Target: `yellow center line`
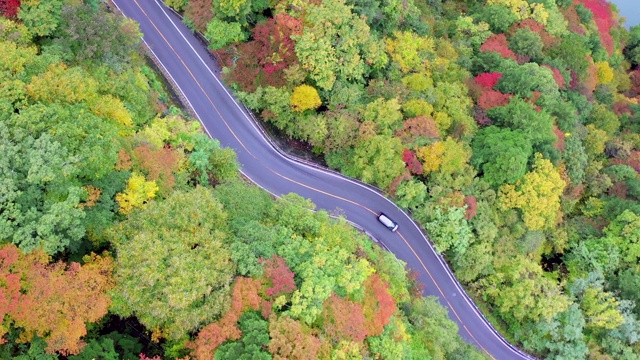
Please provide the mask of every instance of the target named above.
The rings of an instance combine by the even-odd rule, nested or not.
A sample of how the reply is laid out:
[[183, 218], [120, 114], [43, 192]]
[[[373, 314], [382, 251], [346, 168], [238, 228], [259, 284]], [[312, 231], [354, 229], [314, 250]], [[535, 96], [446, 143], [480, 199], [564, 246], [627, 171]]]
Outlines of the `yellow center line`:
[[362, 208], [375, 215], [378, 213], [374, 211], [366, 206], [352, 200], [327, 192], [305, 184], [297, 181], [279, 173], [269, 167], [270, 171], [279, 176], [291, 182], [301, 186], [317, 192], [343, 201], [353, 204]]
[[[257, 159], [257, 157], [252, 154], [231, 128], [228, 123], [222, 115], [215, 104], [194, 75], [186, 63], [160, 30], [146, 12], [140, 5], [137, 0], [133, 0], [154, 28], [173, 52], [191, 76], [199, 88], [206, 97], [220, 118], [225, 124], [234, 137], [251, 156]], [[285, 179], [299, 185], [315, 191], [335, 198], [362, 207], [373, 214], [377, 214], [376, 212], [359, 203], [318, 189], [304, 184], [285, 176], [266, 166], [265, 166], [268, 170]]]
[[397, 232], [404, 242], [414, 255], [433, 282], [441, 295], [448, 305], [450, 309], [462, 325], [467, 332], [476, 343], [491, 359], [495, 359], [480, 343], [469, 330], [462, 319], [457, 313], [449, 301], [445, 294], [439, 286], [430, 272], [422, 260], [416, 252], [403, 235], [399, 232]]
[[151, 19], [146, 12], [140, 5], [137, 0], [134, 0], [135, 3], [158, 33], [169, 47], [180, 61], [184, 67], [188, 72], [199, 88], [206, 97], [220, 118], [225, 124], [228, 129], [234, 137], [240, 144], [252, 157], [257, 158], [251, 152], [239, 138], [231, 128], [225, 119], [220, 112], [215, 104], [204, 89], [185, 62], [160, 30], [156, 25]]

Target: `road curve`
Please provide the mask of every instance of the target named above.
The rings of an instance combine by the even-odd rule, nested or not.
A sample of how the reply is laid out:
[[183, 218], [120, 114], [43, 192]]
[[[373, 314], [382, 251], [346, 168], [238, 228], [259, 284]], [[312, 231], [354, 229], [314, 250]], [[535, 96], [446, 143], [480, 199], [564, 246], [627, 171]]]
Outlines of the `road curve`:
[[[204, 46], [181, 21], [178, 16], [157, 0], [111, 0], [123, 14], [139, 23], [144, 42], [165, 73], [203, 125], [210, 136], [236, 151], [244, 175], [263, 188], [276, 195], [294, 192], [311, 199], [322, 209], [342, 214], [351, 222], [362, 228], [419, 274], [419, 279], [425, 286], [425, 295], [434, 295], [449, 311], [450, 318], [458, 324], [460, 335], [468, 342], [476, 346], [493, 359], [533, 359], [505, 341], [485, 319], [454, 277], [446, 263], [436, 252], [419, 228], [410, 217], [377, 191], [357, 181], [295, 160], [282, 154], [266, 138], [242, 106], [238, 104], [214, 73], [215, 63]], [[392, 233], [376, 221], [376, 213], [383, 211], [399, 224], [398, 232]]]

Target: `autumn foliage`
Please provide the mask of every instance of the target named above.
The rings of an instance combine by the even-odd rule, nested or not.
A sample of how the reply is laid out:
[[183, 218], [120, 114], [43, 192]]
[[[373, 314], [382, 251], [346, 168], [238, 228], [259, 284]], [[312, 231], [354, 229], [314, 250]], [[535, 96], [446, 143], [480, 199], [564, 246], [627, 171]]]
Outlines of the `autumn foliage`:
[[259, 86], [283, 86], [286, 80], [284, 70], [290, 66], [298, 62], [294, 49], [294, 43], [290, 36], [302, 33], [302, 26], [300, 20], [283, 13], [256, 25], [252, 32], [253, 41], [248, 42], [216, 52], [222, 59], [225, 65], [231, 69], [229, 73], [224, 75], [226, 80], [238, 84], [242, 90], [252, 92]]
[[197, 30], [203, 32], [206, 30], [206, 26], [213, 18], [213, 13], [212, 4], [211, 0], [190, 0], [187, 4], [185, 11], [185, 17], [191, 21]]
[[504, 58], [508, 58], [516, 60], [516, 56], [514, 52], [508, 48], [508, 40], [504, 34], [494, 34], [490, 36], [480, 48], [480, 51], [487, 52], [494, 52], [500, 54]]
[[564, 77], [557, 68], [547, 65], [541, 65], [551, 70], [553, 74], [554, 79], [557, 84], [559, 89], [564, 89], [565, 87], [565, 81]]
[[18, 12], [20, 5], [20, 0], [0, 0], [0, 12], [4, 17], [9, 18], [15, 18]]
[[434, 119], [423, 115], [407, 119], [404, 121], [401, 129], [395, 134], [403, 140], [403, 143], [411, 143], [420, 138], [440, 138], [440, 132]]
[[0, 315], [4, 315], [4, 320], [0, 328], [0, 333], [7, 332], [7, 317], [17, 328], [23, 328], [24, 332], [20, 337], [27, 342], [36, 334], [47, 342], [47, 353], [59, 352], [64, 355], [79, 353], [84, 344], [81, 339], [87, 332], [85, 324], [89, 322], [96, 322], [106, 314], [111, 302], [106, 292], [114, 287], [112, 276], [113, 260], [108, 256], [98, 256], [94, 254], [86, 256], [84, 266], [74, 262], [68, 265], [61, 262], [49, 264], [49, 257], [40, 251], [25, 255], [13, 245], [5, 245], [0, 251], [0, 307]]
[[323, 306], [322, 319], [322, 325], [325, 333], [332, 338], [338, 340], [347, 340], [355, 342], [361, 342], [366, 338], [367, 332], [365, 325], [365, 317], [363, 313], [363, 307], [359, 303], [347, 300], [340, 297], [334, 293], [330, 298], [326, 300]]
[[226, 341], [239, 339], [242, 335], [240, 330], [237, 326], [238, 321], [243, 312], [260, 309], [262, 300], [259, 295], [261, 284], [260, 280], [244, 277], [237, 277], [233, 287], [231, 308], [221, 319], [211, 324], [204, 327], [198, 334], [194, 343], [189, 344], [193, 349], [193, 354], [196, 359], [211, 359], [212, 355], [219, 346]]
[[274, 255], [269, 259], [263, 261], [264, 267], [264, 275], [270, 285], [265, 291], [266, 295], [272, 297], [277, 297], [282, 294], [292, 292], [296, 289], [296, 285], [294, 279], [295, 274], [290, 269], [286, 263], [284, 258]]
[[317, 359], [321, 344], [320, 339], [313, 335], [311, 329], [302, 323], [286, 316], [282, 316], [278, 318], [271, 318], [269, 324], [269, 332], [271, 339], [269, 343], [269, 351], [276, 360], [292, 359], [307, 360], [312, 360]]
[[159, 149], [154, 149], [148, 145], [143, 145], [133, 149], [133, 159], [138, 167], [143, 170], [147, 178], [151, 181], [155, 181], [158, 186], [160, 193], [165, 195], [169, 193], [175, 184], [175, 178], [173, 174], [180, 166], [179, 162], [180, 158], [179, 154], [169, 147], [163, 147]]
[[464, 203], [467, 207], [465, 213], [465, 219], [470, 220], [474, 218], [477, 213], [478, 203], [477, 205], [477, 200], [476, 196], [472, 195], [469, 195], [464, 197]]
[[543, 48], [548, 49], [557, 44], [561, 40], [553, 36], [547, 31], [543, 25], [536, 21], [532, 19], [526, 19], [522, 21], [514, 24], [509, 30], [510, 35], [513, 35], [517, 30], [522, 29], [528, 29], [534, 32], [539, 35], [543, 43]]
[[598, 27], [600, 39], [603, 46], [611, 56], [613, 53], [613, 39], [610, 32], [612, 27], [617, 25], [612, 16], [611, 4], [605, 0], [576, 0], [576, 2], [581, 4], [593, 13], [593, 19]]
[[478, 104], [482, 109], [487, 110], [495, 107], [504, 106], [508, 104], [513, 95], [509, 94], [504, 94], [499, 91], [495, 90], [490, 90], [483, 93], [478, 100]]
[[291, 105], [294, 111], [301, 112], [308, 110], [312, 110], [318, 108], [322, 103], [317, 91], [314, 87], [305, 84], [295, 87], [290, 99]]
[[382, 280], [378, 274], [373, 274], [364, 282], [365, 288], [365, 295], [363, 303], [363, 309], [365, 320], [365, 328], [367, 332], [367, 336], [377, 336], [382, 334], [385, 325], [389, 324], [391, 317], [397, 309], [395, 301], [388, 291], [388, 285]]
[[502, 73], [496, 72], [493, 72], [489, 73], [484, 73], [480, 74], [475, 77], [475, 81], [480, 85], [485, 88], [490, 89], [494, 87], [502, 77]]
[[402, 158], [405, 163], [406, 163], [407, 167], [412, 174], [421, 174], [423, 173], [423, 169], [422, 165], [414, 152], [408, 149], [404, 149]]

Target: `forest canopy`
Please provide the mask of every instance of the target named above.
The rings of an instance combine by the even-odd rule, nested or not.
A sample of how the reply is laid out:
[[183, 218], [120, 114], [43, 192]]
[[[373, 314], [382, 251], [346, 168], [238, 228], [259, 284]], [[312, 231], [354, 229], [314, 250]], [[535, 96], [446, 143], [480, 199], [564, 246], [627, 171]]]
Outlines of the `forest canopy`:
[[[393, 1], [327, 0], [321, 1], [167, 0], [191, 28], [205, 35], [212, 53], [223, 67], [222, 78], [240, 99], [280, 136], [306, 143], [329, 167], [380, 188], [424, 227], [463, 285], [497, 329], [511, 342], [541, 359], [639, 359], [640, 341], [640, 27], [625, 30], [615, 7], [604, 0], [421, 0]], [[420, 297], [420, 287], [406, 266], [345, 223], [293, 193], [277, 199], [240, 179], [235, 153], [204, 134], [199, 124], [182, 111], [142, 51], [139, 28], [98, 0], [0, 0], [0, 334], [0, 357], [22, 359], [282, 358], [475, 359], [484, 356], [458, 336], [458, 328], [435, 299]]]

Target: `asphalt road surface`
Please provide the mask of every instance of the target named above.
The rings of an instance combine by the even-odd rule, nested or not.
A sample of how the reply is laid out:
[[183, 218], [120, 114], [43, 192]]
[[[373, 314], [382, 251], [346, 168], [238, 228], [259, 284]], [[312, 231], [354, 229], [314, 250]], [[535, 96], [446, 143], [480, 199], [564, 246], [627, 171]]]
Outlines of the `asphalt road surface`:
[[[242, 106], [238, 104], [215, 75], [216, 64], [201, 41], [183, 24], [178, 16], [157, 0], [112, 0], [124, 15], [137, 21], [143, 34], [143, 40], [163, 70], [199, 119], [211, 137], [218, 139], [223, 146], [233, 148], [237, 153], [243, 174], [261, 187], [276, 195], [294, 192], [313, 200], [319, 208], [344, 215], [348, 220], [364, 230], [419, 274], [419, 279], [425, 286], [424, 294], [437, 296], [441, 304], [448, 309], [450, 318], [458, 324], [460, 334], [465, 340], [481, 349], [492, 359], [527, 359], [531, 358], [508, 343], [493, 329], [461, 287], [444, 261], [435, 251], [417, 225], [401, 210], [377, 191], [356, 181], [285, 156], [269, 142]], [[378, 212], [383, 212], [400, 224], [397, 232], [391, 232], [376, 220]]]

